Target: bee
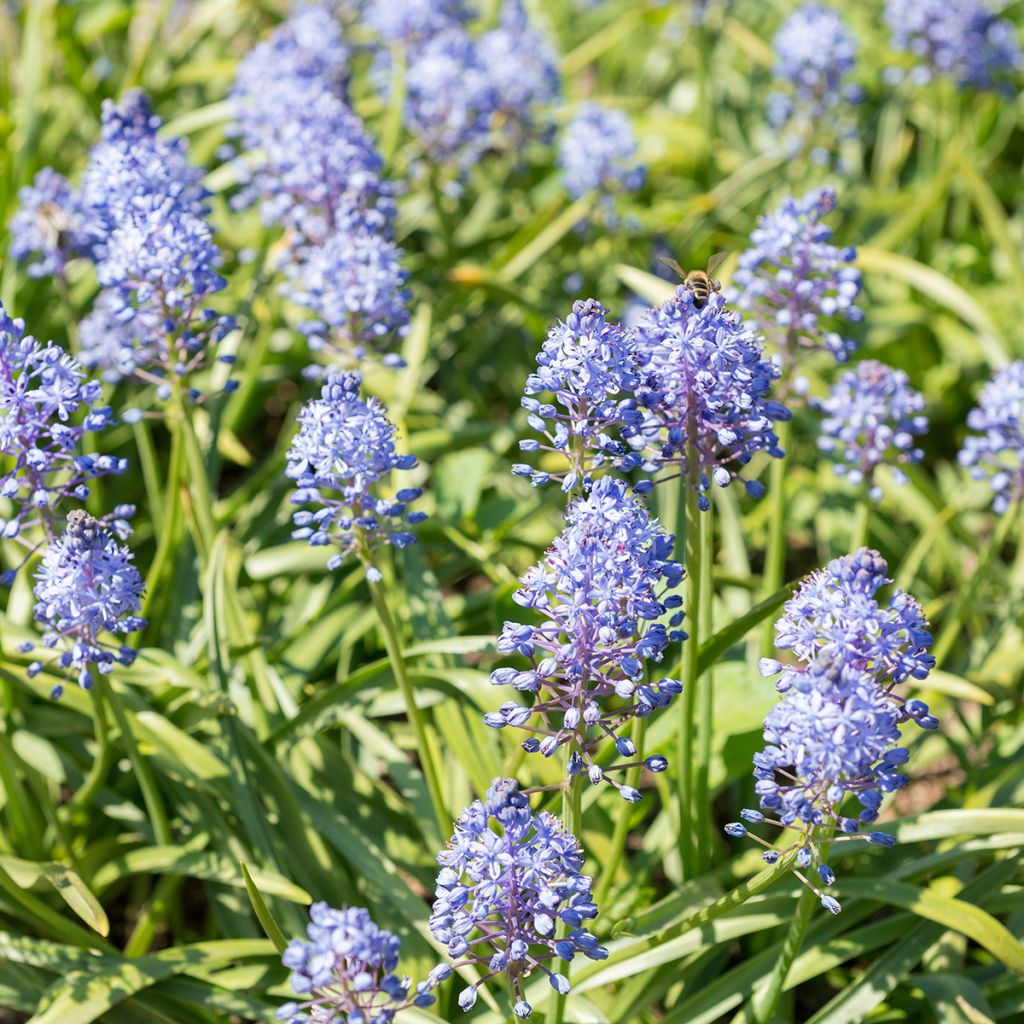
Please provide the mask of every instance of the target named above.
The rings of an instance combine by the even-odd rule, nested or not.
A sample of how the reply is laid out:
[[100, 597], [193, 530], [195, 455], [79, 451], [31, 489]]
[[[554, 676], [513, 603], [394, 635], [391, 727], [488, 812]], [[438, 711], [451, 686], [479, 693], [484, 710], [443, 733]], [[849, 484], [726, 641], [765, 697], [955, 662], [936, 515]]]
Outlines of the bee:
[[675, 260], [660, 256], [660, 262], [676, 272], [682, 281], [683, 285], [693, 293], [694, 297], [693, 304], [696, 309], [702, 309], [706, 304], [711, 294], [721, 292], [721, 283], [712, 277], [713, 273], [720, 267], [726, 257], [726, 253], [717, 253], [711, 257], [706, 270], [698, 270], [684, 271]]
[[72, 224], [66, 213], [57, 204], [50, 202], [40, 203], [37, 210], [38, 225], [47, 245], [54, 250], [63, 250], [69, 245]]

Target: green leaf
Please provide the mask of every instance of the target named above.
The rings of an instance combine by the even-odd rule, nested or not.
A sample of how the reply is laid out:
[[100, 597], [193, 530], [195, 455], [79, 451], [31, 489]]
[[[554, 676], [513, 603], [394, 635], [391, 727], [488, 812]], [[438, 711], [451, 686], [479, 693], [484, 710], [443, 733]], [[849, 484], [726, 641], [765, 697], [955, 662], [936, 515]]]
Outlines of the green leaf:
[[54, 862], [32, 862], [12, 857], [0, 857], [0, 865], [18, 885], [27, 888], [43, 880], [50, 884], [74, 912], [97, 933], [105, 937], [109, 935], [109, 921], [99, 901], [77, 873], [64, 865]]
[[279, 952], [283, 952], [288, 942], [283, 932], [273, 917], [259, 889], [255, 883], [245, 863], [241, 862], [240, 864], [247, 892], [254, 911], [259, 922], [268, 938], [272, 941]]

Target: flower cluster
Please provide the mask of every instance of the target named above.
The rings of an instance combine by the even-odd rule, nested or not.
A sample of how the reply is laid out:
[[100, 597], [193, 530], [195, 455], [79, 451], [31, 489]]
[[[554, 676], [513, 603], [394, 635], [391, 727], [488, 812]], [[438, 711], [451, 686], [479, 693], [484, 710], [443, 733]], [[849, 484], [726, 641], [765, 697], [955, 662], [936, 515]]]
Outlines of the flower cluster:
[[[439, 854], [436, 897], [429, 925], [436, 939], [445, 944], [457, 968], [476, 964], [486, 970], [485, 977], [459, 994], [459, 1005], [468, 1011], [475, 1003], [479, 986], [496, 975], [507, 975], [515, 998], [514, 1013], [521, 1020], [530, 1016], [533, 1009], [524, 997], [523, 980], [535, 970], [546, 974], [553, 989], [562, 994], [569, 992], [569, 981], [547, 965], [556, 957], [569, 962], [578, 953], [594, 961], [607, 958], [607, 951], [584, 926], [598, 915], [591, 893], [591, 878], [582, 874], [583, 854], [576, 838], [565, 831], [557, 818], [546, 812], [533, 813], [514, 779], [496, 779], [483, 801], [477, 800], [459, 817], [447, 848]], [[568, 929], [564, 937], [558, 937], [559, 922]]]
[[994, 493], [993, 507], [997, 513], [1004, 513], [1012, 502], [1024, 497], [1024, 361], [1015, 361], [998, 371], [982, 390], [978, 406], [968, 414], [967, 425], [974, 433], [966, 438], [959, 456], [959, 463], [968, 468], [975, 479], [988, 479]]
[[[66, 532], [46, 548], [35, 575], [35, 617], [47, 630], [41, 642], [45, 648], [66, 647], [55, 659], [60, 668], [76, 671], [79, 685], [87, 690], [93, 683], [92, 668], [106, 675], [116, 664], [131, 665], [137, 653], [127, 645], [113, 645], [102, 638], [104, 634], [124, 635], [143, 629], [147, 622], [136, 614], [140, 609], [145, 585], [126, 546], [121, 545], [106, 527], [83, 510], [75, 510], [68, 514]], [[38, 660], [29, 667], [29, 676], [38, 675], [46, 666]], [[51, 694], [56, 699], [63, 692], [63, 687], [57, 684]], [[35, 645], [28, 643], [21, 648], [27, 653]]]
[[[711, 508], [707, 494], [712, 482], [726, 488], [759, 451], [777, 458], [783, 456], [773, 424], [790, 416], [788, 408], [768, 396], [773, 382], [780, 375], [777, 367], [764, 358], [760, 340], [734, 311], [726, 309], [722, 295], [714, 292], [703, 302], [689, 289], [680, 285], [673, 299], [644, 313], [636, 327], [636, 346], [643, 373], [636, 399], [646, 412], [641, 426], [626, 426], [621, 433], [635, 450], [643, 451], [651, 469], [671, 467], [694, 483], [702, 510]], [[764, 489], [757, 480], [747, 480], [744, 485], [751, 496], [760, 497]]]
[[856, 41], [837, 12], [818, 3], [804, 3], [785, 20], [772, 42], [776, 58], [774, 74], [778, 89], [768, 96], [768, 119], [774, 128], [789, 128], [799, 134], [813, 131], [843, 102], [856, 102], [860, 93], [844, 81], [855, 66], [857, 50]]
[[82, 228], [82, 214], [79, 197], [65, 177], [49, 167], [38, 172], [31, 184], [19, 190], [19, 207], [10, 222], [11, 256], [15, 261], [28, 262], [27, 271], [30, 277], [63, 276], [68, 260], [87, 251], [90, 242]]
[[[524, 694], [538, 695], [531, 706], [510, 701], [484, 719], [492, 728], [517, 727], [533, 733], [522, 745], [525, 750], [549, 757], [565, 745], [570, 746], [569, 776], [587, 772], [592, 783], [608, 780], [627, 801], [640, 800], [639, 791], [612, 778], [609, 773], [633, 766], [634, 761], [609, 768], [596, 763], [593, 752], [606, 740], [612, 740], [619, 755], [630, 759], [637, 753], [632, 740], [620, 733], [623, 724], [668, 706], [682, 688], [679, 682], [665, 678], [656, 683], [644, 683], [644, 662], [659, 662], [669, 642], [683, 640], [681, 598], [667, 593], [682, 581], [683, 567], [670, 558], [674, 537], [663, 532], [623, 481], [608, 476], [597, 480], [589, 494], [573, 503], [566, 513], [567, 526], [541, 562], [526, 573], [513, 597], [519, 605], [539, 611], [546, 621], [537, 626], [506, 621], [497, 646], [500, 652], [528, 657], [530, 668], [499, 667], [490, 676], [494, 685], [510, 685]], [[652, 771], [664, 771], [668, 761], [654, 755], [643, 762]], [[657, 621], [672, 610], [668, 627]]]
[[[530, 425], [544, 434], [547, 444], [531, 438], [520, 441], [521, 451], [557, 453], [567, 460], [567, 472], [540, 472], [521, 464], [513, 466], [513, 474], [529, 477], [536, 486], [556, 478], [567, 492], [590, 483], [593, 473], [608, 463], [628, 470], [643, 460], [613, 436], [626, 424], [643, 422], [634, 397], [640, 381], [634, 334], [608, 319], [609, 311], [594, 299], [576, 301], [568, 318], [553, 324], [537, 357], [538, 371], [528, 377], [522, 406], [528, 411]], [[533, 396], [549, 392], [555, 403], [542, 402]]]
[[855, 304], [861, 288], [861, 273], [850, 265], [856, 256], [853, 248], [840, 249], [831, 243], [832, 231], [822, 220], [835, 207], [836, 195], [831, 188], [820, 188], [807, 193], [802, 199], [787, 197], [776, 210], [760, 217], [750, 238], [751, 246], [741, 254], [733, 280], [737, 306], [749, 314], [789, 361], [800, 347], [824, 349], [842, 363], [851, 355], [857, 344], [834, 329], [831, 321], [861, 322], [864, 313]]
[[334, 909], [321, 901], [312, 905], [306, 940], [295, 939], [285, 949], [281, 961], [291, 971], [290, 980], [293, 990], [303, 1000], [286, 1003], [277, 1012], [277, 1020], [290, 1024], [389, 1024], [397, 1012], [410, 1006], [428, 1007], [436, 1000], [430, 990], [452, 972], [445, 966], [439, 967], [424, 981], [412, 988], [410, 979], [396, 975], [400, 951], [400, 940], [392, 933], [376, 925], [365, 908]]
[[609, 198], [618, 191], [634, 192], [643, 186], [646, 175], [645, 167], [638, 158], [636, 139], [628, 117], [624, 112], [606, 108], [595, 102], [586, 102], [579, 106], [573, 118], [563, 132], [557, 158], [562, 169], [562, 180], [568, 192], [575, 198], [594, 193]]
[[[909, 53], [918, 63], [910, 73], [911, 80], [922, 82], [935, 75], [952, 77], [960, 86], [969, 86], [984, 90], [997, 89], [1012, 91], [1014, 75], [1022, 68], [1022, 58], [1013, 21], [999, 17], [986, 0], [886, 0], [885, 15], [892, 32], [892, 45], [895, 50]], [[889, 78], [894, 79], [901, 75], [897, 68]]]
[[[236, 121], [233, 131], [246, 152], [235, 162], [244, 186], [233, 202], [239, 209], [258, 201], [264, 221], [286, 228], [288, 276], [284, 291], [290, 299], [315, 315], [300, 326], [314, 351], [326, 353], [331, 363], [357, 363], [373, 350], [385, 348], [403, 335], [408, 323], [406, 275], [401, 266], [402, 252], [393, 242], [394, 186], [382, 177], [383, 162], [364, 126], [346, 102], [348, 51], [330, 4], [318, 2], [299, 5], [291, 16], [241, 61], [230, 97]], [[397, 356], [388, 356], [389, 362], [401, 364]]]
[[[559, 95], [560, 85], [555, 54], [545, 37], [530, 25], [522, 0], [504, 0], [498, 27], [474, 36], [468, 26], [470, 12], [461, 2], [425, 5], [375, 3], [367, 13], [367, 20], [389, 42], [403, 41], [406, 64], [404, 121], [424, 153], [435, 166], [450, 166], [465, 170], [489, 148], [515, 149], [536, 133], [543, 120], [543, 110]], [[393, 73], [391, 52], [379, 53], [374, 74], [385, 93], [391, 89]]]
[[899, 466], [920, 461], [924, 454], [916, 445], [915, 437], [925, 434], [928, 426], [923, 395], [910, 387], [907, 374], [874, 360], [865, 360], [841, 376], [826, 399], [811, 403], [823, 413], [822, 432], [818, 439], [818, 448], [833, 458], [835, 472], [855, 485], [865, 485], [872, 500], [880, 500], [882, 491], [875, 478], [878, 467], [888, 464], [894, 483], [905, 483], [907, 478]]
[[288, 449], [286, 474], [297, 483], [292, 504], [317, 506], [315, 511], [303, 509], [294, 513], [294, 538], [307, 540], [312, 546], [336, 545], [340, 550], [328, 560], [328, 568], [337, 568], [349, 553], [355, 553], [366, 567], [369, 579], [380, 579], [379, 571], [371, 566], [372, 551], [383, 541], [401, 548], [415, 541], [414, 534], [396, 527], [401, 520], [414, 525], [427, 517], [421, 512], [407, 513], [407, 505], [422, 494], [419, 488], [400, 489], [393, 499], [377, 496], [379, 482], [394, 470], [411, 470], [417, 463], [413, 456], [399, 454], [395, 448], [395, 430], [379, 400], [360, 398], [361, 376], [357, 373], [331, 373], [323, 385], [320, 398], [309, 401], [298, 414], [299, 430]]
[[[909, 678], [924, 679], [935, 663], [928, 651], [932, 639], [918, 603], [898, 589], [883, 606], [877, 592], [889, 583], [886, 563], [877, 552], [864, 548], [833, 561], [803, 582], [775, 627], [778, 648], [792, 651], [800, 663], [786, 667], [771, 658], [762, 660], [762, 674], [779, 676], [777, 688], [783, 696], [764, 719], [765, 748], [754, 757], [755, 788], [761, 807], [740, 812], [744, 823], [768, 823], [796, 834], [793, 844], [780, 851], [758, 837], [768, 864], [795, 852], [796, 874], [818, 895], [825, 909], [838, 914], [841, 905], [800, 872], [815, 865], [821, 885], [830, 886], [836, 877], [826, 861], [828, 844], [861, 837], [876, 845], [892, 846], [893, 838], [882, 832], [857, 833], [876, 820], [884, 794], [902, 788], [908, 781], [899, 769], [909, 757], [900, 743], [899, 725], [911, 719], [927, 730], [939, 726], [923, 701], [898, 695], [893, 688]], [[749, 834], [743, 821], [726, 825], [727, 834], [738, 837]], [[859, 811], [844, 807], [848, 797], [855, 798]]]
[[[7, 463], [0, 477], [0, 496], [12, 503], [13, 512], [0, 522], [0, 533], [6, 539], [17, 538], [31, 552], [38, 542], [24, 535], [39, 525], [52, 538], [58, 516], [58, 504], [65, 499], [83, 500], [89, 496], [88, 480], [122, 472], [127, 468], [126, 460], [107, 455], [91, 456], [81, 450], [85, 434], [102, 430], [113, 422], [110, 408], [101, 404], [100, 383], [87, 379], [81, 366], [54, 342], [41, 343], [26, 333], [23, 320], [11, 318], [0, 303], [0, 450]], [[0, 578], [6, 586], [13, 582], [14, 570], [6, 570]]]

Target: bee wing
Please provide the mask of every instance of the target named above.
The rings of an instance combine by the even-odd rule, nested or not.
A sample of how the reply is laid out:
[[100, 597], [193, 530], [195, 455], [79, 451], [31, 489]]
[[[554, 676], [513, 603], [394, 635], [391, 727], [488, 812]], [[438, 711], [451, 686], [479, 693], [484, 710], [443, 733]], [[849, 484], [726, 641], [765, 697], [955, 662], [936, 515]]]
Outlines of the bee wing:
[[709, 277], [713, 276], [716, 271], [720, 268], [728, 256], [728, 252], [719, 252], [712, 255], [709, 260], [707, 268], [707, 273]]
[[685, 279], [686, 273], [675, 259], [667, 257], [659, 257], [659, 262], [675, 272], [681, 279]]

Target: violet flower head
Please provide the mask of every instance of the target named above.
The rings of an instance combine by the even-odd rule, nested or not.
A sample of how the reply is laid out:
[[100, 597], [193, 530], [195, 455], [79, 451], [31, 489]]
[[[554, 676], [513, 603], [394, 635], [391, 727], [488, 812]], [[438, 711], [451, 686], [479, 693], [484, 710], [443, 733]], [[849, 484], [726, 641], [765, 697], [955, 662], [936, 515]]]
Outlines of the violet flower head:
[[[87, 690], [93, 683], [93, 668], [106, 675], [118, 664], [128, 666], [135, 660], [136, 652], [129, 647], [112, 643], [105, 637], [130, 634], [144, 628], [147, 622], [136, 614], [141, 608], [145, 584], [134, 564], [130, 550], [121, 544], [106, 527], [83, 510], [75, 510], [68, 514], [65, 534], [47, 546], [35, 574], [35, 618], [48, 630], [41, 641], [44, 648], [64, 648], [53, 660], [62, 669], [76, 671], [78, 684]], [[38, 660], [29, 667], [30, 677], [39, 674], [46, 666]], [[63, 687], [57, 684], [50, 695], [56, 699], [62, 693]]]
[[628, 116], [622, 111], [606, 108], [593, 101], [581, 104], [562, 135], [558, 156], [564, 185], [574, 199], [595, 192], [607, 198], [620, 191], [632, 192], [642, 188], [647, 173], [637, 154], [637, 141]]
[[835, 473], [854, 485], [866, 487], [870, 498], [876, 502], [882, 497], [882, 487], [875, 481], [878, 467], [887, 466], [894, 483], [903, 484], [908, 480], [901, 466], [921, 461], [924, 452], [916, 446], [916, 438], [926, 433], [928, 428], [925, 398], [910, 386], [907, 374], [875, 360], [865, 360], [841, 375], [826, 399], [812, 401], [812, 405], [823, 413], [822, 430], [817, 446], [833, 460]]
[[26, 271], [31, 278], [62, 276], [69, 259], [84, 254], [90, 242], [83, 228], [80, 198], [63, 176], [50, 168], [44, 168], [37, 173], [32, 183], [18, 190], [19, 207], [10, 221], [11, 257], [18, 262], [30, 261]]
[[[878, 592], [892, 582], [887, 576], [887, 564], [877, 551], [865, 548], [838, 558], [808, 576], [785, 605], [783, 616], [775, 624], [777, 648], [790, 651], [805, 666], [823, 657], [849, 665], [861, 672], [870, 673], [886, 691], [910, 678], [924, 680], [936, 662], [929, 652], [932, 640], [921, 606], [903, 590], [895, 589], [884, 604], [879, 599]], [[779, 684], [780, 691], [790, 688], [795, 669], [786, 669]], [[765, 669], [770, 675], [782, 670], [777, 662], [765, 662]]]
[[[533, 971], [544, 973], [555, 990], [565, 995], [570, 987], [567, 979], [547, 966], [553, 958], [571, 961], [577, 953], [596, 961], [609, 955], [584, 925], [598, 915], [591, 893], [591, 877], [582, 874], [584, 856], [576, 837], [566, 832], [560, 820], [546, 812], [533, 813], [514, 779], [495, 779], [484, 801], [477, 800], [460, 815], [447, 848], [437, 856], [440, 867], [430, 926], [436, 940], [446, 944], [455, 968], [476, 964], [487, 972], [483, 978], [459, 994], [459, 1004], [466, 1012], [476, 1003], [478, 987], [495, 976], [506, 975], [515, 998], [514, 1013], [520, 1020], [531, 1016], [532, 1008], [524, 995], [524, 978]], [[563, 939], [557, 937], [559, 922], [570, 929]]]
[[489, 148], [492, 119], [498, 104], [498, 94], [488, 68], [484, 63], [477, 41], [461, 26], [453, 24], [432, 36], [408, 54], [404, 115], [406, 126], [430, 161], [441, 166], [452, 165], [463, 171]]
[[393, 186], [381, 178], [382, 160], [363, 124], [346, 103], [347, 50], [341, 38], [341, 27], [324, 4], [304, 5], [241, 60], [230, 98], [235, 121], [231, 130], [245, 152], [234, 162], [243, 186], [232, 202], [237, 209], [258, 203], [264, 223], [285, 226], [292, 250], [323, 244], [332, 233], [359, 222], [388, 233], [394, 211]]
[[316, 510], [302, 509], [295, 513], [293, 536], [315, 546], [334, 545], [340, 550], [328, 560], [328, 568], [335, 569], [354, 552], [366, 567], [368, 579], [380, 579], [380, 572], [372, 566], [372, 552], [384, 542], [401, 548], [416, 541], [413, 533], [399, 528], [402, 522], [415, 525], [427, 517], [422, 512], [407, 512], [407, 505], [423, 493], [417, 488], [402, 488], [392, 499], [379, 496], [380, 483], [392, 472], [414, 469], [416, 458], [396, 452], [394, 428], [377, 398], [360, 398], [361, 375], [333, 372], [321, 388], [321, 397], [307, 402], [299, 414], [299, 429], [288, 451], [286, 475], [297, 483], [292, 504], [314, 506]]
[[[93, 150], [81, 185], [87, 225], [94, 237], [91, 253], [99, 281], [106, 291], [101, 316], [114, 317], [122, 326], [134, 322], [129, 335], [150, 340], [138, 350], [134, 374], [157, 387], [160, 398], [169, 395], [168, 378], [183, 379], [208, 364], [217, 346], [235, 326], [232, 318], [218, 314], [205, 303], [226, 285], [218, 270], [221, 259], [207, 220], [206, 194], [200, 184], [200, 171], [188, 165], [185, 141], [156, 135], [162, 125], [143, 92], [130, 92], [120, 105], [104, 102], [102, 140]], [[150, 363], [143, 367], [140, 356], [150, 356]], [[190, 388], [190, 398], [199, 399], [199, 393]]]
[[[894, 49], [908, 53], [917, 63], [908, 76], [919, 84], [934, 76], [951, 77], [959, 86], [1012, 93], [1017, 85], [1022, 64], [1022, 57], [1015, 26], [1011, 20], [1001, 18], [986, 0], [886, 0], [885, 16], [892, 32], [891, 42]], [[900, 76], [900, 69], [894, 69], [893, 78]]]
[[[710, 486], [728, 487], [759, 451], [776, 458], [783, 456], [774, 427], [777, 421], [790, 418], [789, 409], [769, 396], [772, 385], [780, 370], [765, 358], [759, 338], [734, 311], [726, 309], [722, 295], [712, 292], [705, 301], [697, 299], [692, 291], [681, 285], [672, 299], [644, 313], [636, 328], [636, 347], [642, 371], [637, 400], [646, 412], [642, 426], [624, 428], [623, 434], [634, 449], [644, 454], [648, 468], [655, 472], [669, 468], [693, 480], [701, 510], [710, 509]], [[746, 480], [747, 493], [756, 498], [763, 494], [763, 486], [756, 480]]]
[[856, 256], [853, 248], [840, 249], [831, 243], [832, 231], [822, 220], [835, 207], [835, 192], [828, 187], [809, 191], [802, 199], [786, 198], [776, 210], [759, 218], [750, 240], [752, 245], [742, 253], [732, 284], [737, 293], [734, 304], [752, 317], [788, 361], [800, 347], [827, 350], [839, 363], [847, 360], [857, 343], [835, 329], [836, 321], [859, 323], [864, 313], [855, 305], [861, 288], [861, 273], [851, 265]]
[[[543, 472], [521, 464], [513, 467], [513, 474], [529, 477], [536, 486], [557, 479], [567, 493], [580, 485], [588, 488], [594, 474], [607, 465], [627, 470], [642, 463], [642, 457], [630, 450], [617, 436], [623, 425], [643, 423], [633, 395], [640, 381], [633, 333], [609, 320], [609, 311], [594, 299], [576, 300], [568, 317], [552, 325], [537, 357], [538, 370], [527, 378], [522, 406], [527, 410], [529, 425], [544, 435], [544, 441], [526, 438], [519, 443], [521, 451], [555, 453], [566, 459], [566, 472]], [[555, 401], [545, 403], [532, 396], [550, 394]]]
[[[330, 235], [323, 245], [309, 251], [303, 263], [292, 268], [288, 294], [292, 300], [308, 309], [318, 318], [301, 326], [313, 350], [327, 352], [334, 361], [341, 360], [355, 366], [376, 350], [385, 348], [407, 333], [409, 321], [408, 304], [411, 295], [405, 285], [408, 276], [400, 264], [402, 252], [389, 238], [362, 225]], [[395, 354], [384, 357], [388, 365], [401, 365], [401, 359]]]
[[428, 1007], [436, 1000], [430, 990], [451, 973], [448, 967], [438, 967], [427, 979], [413, 987], [409, 978], [395, 974], [399, 961], [400, 941], [394, 934], [377, 926], [365, 908], [334, 909], [321, 901], [311, 906], [306, 940], [294, 939], [282, 953], [282, 963], [291, 970], [290, 983], [299, 1000], [287, 1003], [277, 1011], [277, 1020], [286, 1024], [356, 1024], [389, 1024], [398, 1012], [411, 1006]]
[[981, 391], [978, 405], [967, 416], [967, 426], [972, 432], [966, 439], [958, 457], [960, 464], [968, 468], [975, 479], [988, 480], [994, 493], [993, 508], [997, 513], [1003, 514], [1012, 503], [1024, 496], [1024, 361], [1015, 361], [998, 371]]
[[811, 2], [802, 5], [787, 18], [776, 35], [773, 44], [776, 60], [774, 76], [781, 89], [769, 96], [768, 106], [769, 120], [776, 129], [791, 122], [810, 126], [842, 103], [856, 98], [856, 93], [846, 87], [844, 80], [856, 64], [857, 44], [838, 12], [819, 3]]
[[496, 94], [497, 132], [508, 145], [520, 144], [534, 134], [541, 121], [544, 109], [557, 99], [562, 89], [555, 51], [543, 34], [531, 26], [521, 0], [506, 0], [502, 7], [499, 26], [481, 36], [478, 42], [480, 61], [487, 70]]
[[[521, 744], [526, 751], [550, 757], [563, 747], [570, 748], [569, 775], [587, 772], [592, 783], [607, 781], [628, 801], [640, 800], [639, 791], [619, 783], [610, 773], [634, 766], [635, 745], [620, 731], [626, 723], [668, 706], [683, 688], [675, 679], [644, 682], [644, 662], [659, 663], [669, 643], [683, 640], [681, 598], [670, 593], [683, 579], [683, 567], [671, 558], [673, 537], [665, 533], [623, 481], [606, 476], [595, 482], [590, 494], [573, 502], [566, 514], [566, 526], [542, 561], [523, 576], [513, 600], [543, 616], [541, 625], [506, 622], [498, 643], [500, 653], [528, 658], [529, 668], [501, 667], [491, 673], [491, 682], [535, 695], [532, 705], [509, 701], [484, 719], [492, 728], [522, 728], [533, 734]], [[627, 762], [605, 769], [595, 763], [594, 752], [608, 739]], [[663, 771], [668, 762], [656, 755], [644, 762], [651, 771]]]
[[378, 33], [385, 43], [421, 43], [449, 28], [462, 26], [471, 19], [471, 11], [465, 0], [367, 0], [363, 15], [366, 25]]
[[[6, 539], [17, 539], [32, 553], [39, 540], [24, 535], [39, 526], [52, 538], [59, 516], [59, 504], [66, 499], [81, 501], [89, 496], [88, 480], [122, 472], [127, 468], [126, 460], [107, 455], [93, 456], [81, 451], [84, 434], [105, 429], [113, 421], [110, 407], [103, 405], [100, 384], [87, 378], [80, 364], [53, 342], [42, 343], [26, 333], [23, 320], [11, 318], [0, 303], [0, 450], [7, 463], [0, 477], [0, 495], [14, 506], [9, 517], [0, 521], [0, 534]], [[7, 570], [0, 577], [4, 586], [13, 582], [14, 570]]]

